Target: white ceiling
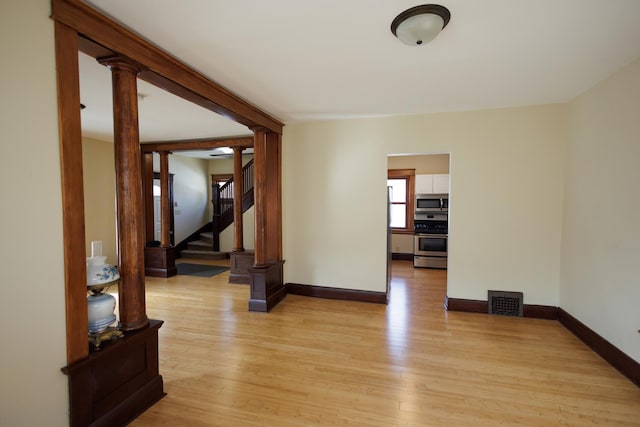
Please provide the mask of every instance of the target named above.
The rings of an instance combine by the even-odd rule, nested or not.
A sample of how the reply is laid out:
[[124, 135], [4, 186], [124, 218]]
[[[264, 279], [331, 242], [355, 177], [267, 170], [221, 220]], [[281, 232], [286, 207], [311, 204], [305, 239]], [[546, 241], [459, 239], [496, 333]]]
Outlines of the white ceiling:
[[[93, 5], [218, 83], [287, 123], [300, 121], [497, 108], [568, 101], [640, 56], [640, 0], [445, 0], [438, 2], [451, 10], [451, 22], [431, 44], [415, 47], [405, 46], [390, 33], [390, 24], [397, 13], [421, 3], [414, 0], [182, 0], [89, 0]], [[148, 140], [250, 134], [243, 126], [227, 128], [223, 118], [180, 100], [141, 82], [140, 92], [150, 95], [140, 102], [141, 140]], [[98, 128], [101, 120], [110, 115], [109, 106], [89, 118], [93, 104], [82, 95], [82, 102], [89, 106], [82, 114], [88, 132], [105, 132], [106, 127]], [[163, 108], [150, 108], [154, 102], [163, 103]], [[109, 80], [109, 73], [103, 69], [104, 79]]]

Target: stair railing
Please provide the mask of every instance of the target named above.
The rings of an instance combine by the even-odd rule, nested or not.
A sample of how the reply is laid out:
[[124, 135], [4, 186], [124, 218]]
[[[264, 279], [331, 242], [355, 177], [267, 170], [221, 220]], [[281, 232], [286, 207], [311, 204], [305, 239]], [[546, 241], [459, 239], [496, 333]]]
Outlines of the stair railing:
[[[218, 184], [212, 184], [213, 222], [213, 251], [219, 251], [219, 234], [233, 222], [233, 207], [234, 203], [233, 196], [233, 177], [221, 186]], [[242, 211], [245, 212], [249, 207], [253, 206], [253, 162], [253, 158], [242, 169], [243, 192], [242, 203]]]

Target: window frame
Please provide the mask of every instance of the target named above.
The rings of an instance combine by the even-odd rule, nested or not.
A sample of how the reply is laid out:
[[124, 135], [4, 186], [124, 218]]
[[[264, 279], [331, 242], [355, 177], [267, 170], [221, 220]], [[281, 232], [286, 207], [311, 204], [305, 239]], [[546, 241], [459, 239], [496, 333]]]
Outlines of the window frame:
[[415, 169], [388, 169], [387, 179], [404, 179], [406, 182], [406, 199], [405, 203], [396, 202], [391, 204], [406, 204], [407, 207], [406, 212], [407, 217], [405, 222], [406, 226], [405, 228], [394, 227], [390, 227], [393, 234], [414, 234], [414, 226], [413, 222], [414, 214], [415, 184]]

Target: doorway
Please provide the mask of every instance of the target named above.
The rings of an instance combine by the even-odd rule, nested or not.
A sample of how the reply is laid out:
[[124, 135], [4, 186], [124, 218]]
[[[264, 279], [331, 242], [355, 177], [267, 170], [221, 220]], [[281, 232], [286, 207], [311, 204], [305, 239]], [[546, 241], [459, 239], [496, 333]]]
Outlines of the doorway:
[[[392, 262], [391, 275], [391, 291], [399, 276], [406, 278], [407, 274], [422, 277], [428, 282], [427, 278], [436, 276], [442, 278], [446, 281], [446, 268], [441, 267], [447, 263], [439, 263], [440, 268], [420, 267], [421, 263], [414, 264], [416, 254], [415, 203], [416, 194], [442, 195], [446, 194], [449, 200], [451, 176], [450, 165], [451, 157], [450, 153], [431, 153], [427, 154], [393, 154], [388, 156], [387, 169], [388, 180], [387, 185], [394, 188], [389, 208], [390, 216], [390, 232], [391, 238], [390, 249]], [[447, 210], [446, 214], [441, 212], [437, 219], [440, 223], [445, 218], [444, 222], [447, 227], [446, 233], [438, 236], [439, 242], [447, 238], [452, 231]], [[439, 253], [439, 257], [448, 257], [448, 254]]]
[[[160, 242], [161, 238], [161, 188], [160, 173], [154, 172], [153, 185], [153, 204], [154, 210], [153, 214], [154, 230], [154, 242]], [[174, 199], [173, 182], [174, 174], [169, 174], [169, 203], [171, 208], [170, 211], [170, 242], [173, 247], [175, 245], [174, 230]]]

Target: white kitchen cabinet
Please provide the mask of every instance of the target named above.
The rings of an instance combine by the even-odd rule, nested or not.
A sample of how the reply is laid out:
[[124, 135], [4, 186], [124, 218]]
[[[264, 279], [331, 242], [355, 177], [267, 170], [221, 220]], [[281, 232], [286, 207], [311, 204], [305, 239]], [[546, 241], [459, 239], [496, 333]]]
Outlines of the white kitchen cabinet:
[[419, 194], [428, 193], [426, 194], [441, 193], [449, 193], [449, 174], [418, 174], [415, 178], [415, 193]]
[[433, 193], [449, 193], [449, 174], [433, 174]]

